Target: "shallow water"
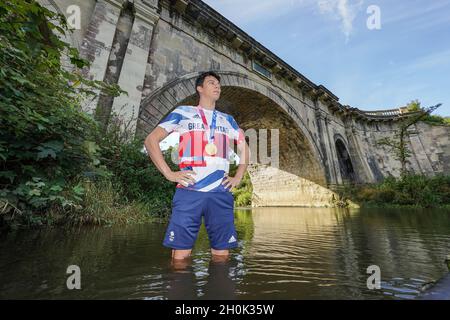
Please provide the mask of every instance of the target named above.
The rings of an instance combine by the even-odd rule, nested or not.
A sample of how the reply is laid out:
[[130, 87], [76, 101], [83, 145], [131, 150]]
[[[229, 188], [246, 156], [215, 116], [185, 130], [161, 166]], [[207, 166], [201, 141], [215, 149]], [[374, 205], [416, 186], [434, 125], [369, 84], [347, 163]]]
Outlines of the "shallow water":
[[[166, 225], [155, 223], [135, 226], [69, 229], [58, 228], [10, 233], [0, 237], [0, 298], [47, 299], [245, 299], [415, 299], [422, 286], [445, 275], [448, 270], [443, 262], [450, 249], [450, 213], [441, 211], [393, 209], [348, 210], [324, 208], [255, 208], [246, 210], [235, 210], [235, 219], [240, 246], [232, 251], [231, 259], [225, 263], [214, 263], [209, 252], [209, 243], [205, 228], [201, 228], [191, 260], [182, 267], [171, 265], [171, 250], [161, 245]], [[81, 290], [67, 290], [66, 281], [69, 276], [66, 272], [69, 265], [79, 265], [81, 272]], [[367, 286], [367, 267], [377, 265], [381, 272], [381, 288], [370, 290]]]

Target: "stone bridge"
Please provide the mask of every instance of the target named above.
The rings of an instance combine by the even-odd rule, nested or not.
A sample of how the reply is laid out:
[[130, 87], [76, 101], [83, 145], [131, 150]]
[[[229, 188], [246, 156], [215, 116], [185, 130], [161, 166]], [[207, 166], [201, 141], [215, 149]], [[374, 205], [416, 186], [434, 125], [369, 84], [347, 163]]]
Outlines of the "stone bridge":
[[[40, 0], [41, 3], [73, 20], [76, 13], [71, 5], [76, 5], [80, 10], [81, 27], [66, 38], [91, 62], [91, 67], [84, 71], [88, 78], [119, 84], [128, 94], [113, 99], [102, 94], [97, 98], [84, 106], [86, 112], [99, 114], [105, 122], [112, 112], [119, 114], [130, 123], [136, 135], [143, 138], [178, 104], [197, 104], [194, 85], [195, 79], [201, 71], [214, 70], [221, 75], [222, 93], [216, 109], [232, 114], [248, 136], [261, 137], [260, 129], [278, 129], [279, 164], [277, 168], [264, 163], [265, 154], [258, 154], [258, 163], [250, 164], [249, 171], [254, 190], [253, 205], [290, 205], [323, 206], [330, 202], [333, 188], [346, 182], [366, 183], [377, 182], [390, 175], [399, 176], [401, 165], [388, 150], [376, 144], [377, 140], [394, 134], [400, 120], [411, 115], [403, 108], [378, 111], [364, 111], [340, 103], [339, 98], [322, 85], [315, 84], [206, 4], [199, 0]], [[408, 170], [429, 175], [450, 172], [450, 130], [443, 126], [432, 126], [419, 122], [410, 129], [408, 145], [413, 154], [409, 159]], [[249, 145], [254, 155], [257, 146]], [[271, 142], [267, 149], [272, 150]]]

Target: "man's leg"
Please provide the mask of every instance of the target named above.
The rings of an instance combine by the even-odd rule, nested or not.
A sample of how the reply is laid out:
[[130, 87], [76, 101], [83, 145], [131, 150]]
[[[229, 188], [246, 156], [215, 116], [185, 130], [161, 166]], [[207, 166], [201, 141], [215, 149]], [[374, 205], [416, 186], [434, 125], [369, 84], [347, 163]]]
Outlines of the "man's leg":
[[212, 249], [211, 247], [211, 253], [214, 255], [229, 255], [229, 251], [228, 249], [224, 250], [220, 250]]
[[229, 250], [216, 250], [211, 248], [212, 258], [213, 262], [224, 262], [228, 260], [229, 256]]
[[173, 249], [172, 252], [172, 258], [175, 259], [184, 259], [190, 257], [192, 249], [181, 250], [179, 249]]
[[202, 219], [203, 198], [204, 198], [203, 192], [190, 191], [181, 189], [177, 189], [172, 204], [172, 213], [169, 224], [167, 228], [163, 243], [163, 245], [172, 249], [172, 260], [182, 260], [190, 257], [192, 249], [194, 245], [201, 225]]
[[229, 192], [211, 192], [209, 194], [207, 211], [205, 213], [205, 226], [210, 240], [212, 256], [218, 259], [226, 259], [230, 255], [229, 250], [238, 246], [237, 243], [237, 236], [234, 224], [234, 200], [233, 195]]
[[[188, 267], [192, 264], [192, 261], [190, 253], [191, 250], [183, 250], [173, 249], [172, 251], [172, 255], [171, 266], [175, 272], [178, 271], [186, 271]], [[180, 251], [183, 251], [183, 254], [180, 254]]]
[[[192, 249], [183, 250], [177, 249], [173, 249], [172, 252], [172, 258], [175, 259], [185, 259], [191, 256]], [[218, 259], [228, 257], [229, 255], [229, 250], [216, 250], [211, 248], [211, 251], [212, 255]]]

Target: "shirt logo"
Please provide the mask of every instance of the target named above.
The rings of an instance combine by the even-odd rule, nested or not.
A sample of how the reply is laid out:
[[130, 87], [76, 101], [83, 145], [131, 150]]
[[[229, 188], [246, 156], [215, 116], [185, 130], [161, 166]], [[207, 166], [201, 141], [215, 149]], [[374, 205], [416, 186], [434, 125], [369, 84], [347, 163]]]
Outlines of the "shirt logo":
[[201, 117], [197, 114], [196, 114], [192, 117], [195, 118], [199, 118]]

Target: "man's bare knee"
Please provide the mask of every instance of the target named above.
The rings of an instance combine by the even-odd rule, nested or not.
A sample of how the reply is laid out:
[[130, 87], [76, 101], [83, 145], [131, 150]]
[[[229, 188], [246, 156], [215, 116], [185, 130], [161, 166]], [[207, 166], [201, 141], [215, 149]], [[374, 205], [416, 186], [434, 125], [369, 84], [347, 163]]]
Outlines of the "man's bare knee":
[[229, 250], [217, 250], [211, 249], [212, 255], [212, 261], [216, 263], [221, 263], [226, 262], [230, 259]]
[[192, 249], [188, 249], [184, 250], [173, 249], [172, 252], [172, 258], [175, 259], [185, 259], [189, 257], [190, 257]]
[[226, 256], [229, 255], [229, 251], [228, 249], [224, 250], [220, 250], [212, 249], [211, 247], [211, 253], [214, 255]]

